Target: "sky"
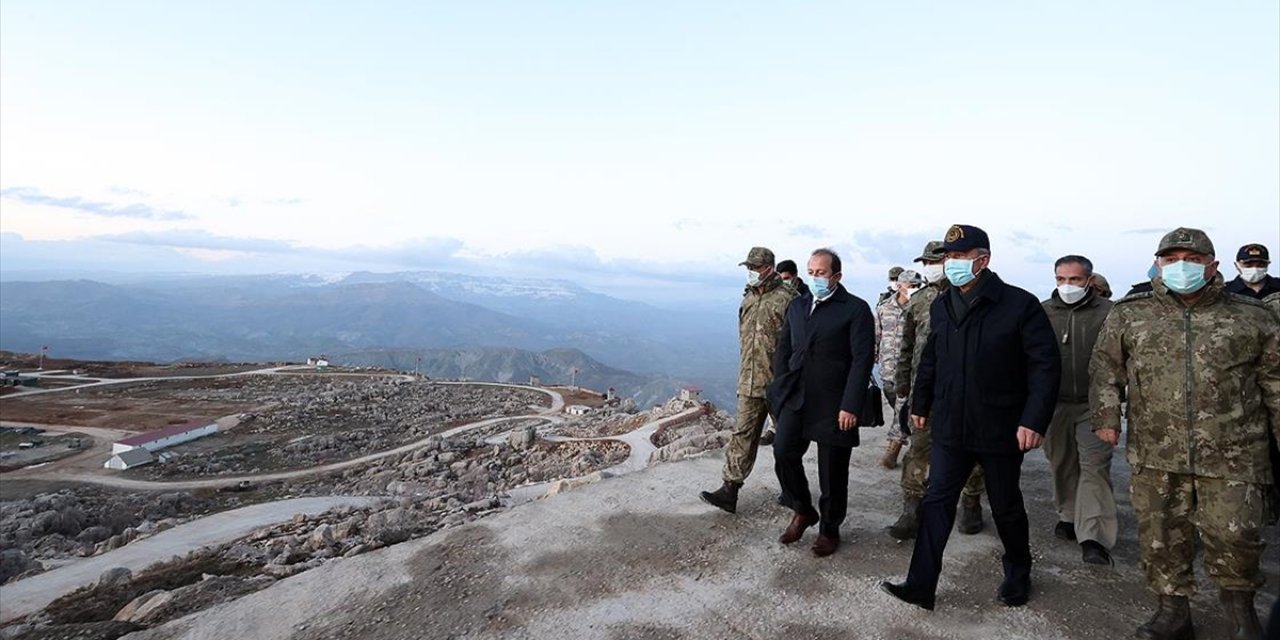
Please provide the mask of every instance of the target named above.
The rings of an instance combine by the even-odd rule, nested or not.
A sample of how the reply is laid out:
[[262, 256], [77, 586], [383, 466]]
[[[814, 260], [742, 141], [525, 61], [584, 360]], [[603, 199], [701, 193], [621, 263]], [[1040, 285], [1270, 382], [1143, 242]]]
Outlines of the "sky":
[[1068, 253], [1086, 254], [1115, 284], [1141, 280], [1161, 233], [1181, 225], [1207, 229], [1228, 262], [1242, 243], [1280, 244], [1280, 5], [1273, 0], [1074, 2], [635, 2], [90, 2], [7, 0], [0, 7], [0, 276], [30, 273], [217, 273], [454, 270], [501, 277], [562, 277], [614, 295], [676, 305], [719, 302], [740, 296], [743, 271], [736, 265], [755, 244], [800, 261], [815, 247], [834, 246], [845, 257], [845, 277], [857, 294], [873, 295], [888, 267], [908, 262], [953, 223], [976, 224], [991, 234], [995, 271], [1040, 294], [1052, 288], [1052, 259]]

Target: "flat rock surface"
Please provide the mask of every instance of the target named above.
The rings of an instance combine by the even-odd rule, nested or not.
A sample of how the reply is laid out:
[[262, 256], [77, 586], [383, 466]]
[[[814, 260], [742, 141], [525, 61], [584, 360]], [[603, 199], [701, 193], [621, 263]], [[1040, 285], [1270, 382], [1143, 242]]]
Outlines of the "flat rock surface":
[[[1118, 455], [1114, 466], [1123, 518], [1115, 568], [1083, 565], [1078, 545], [1053, 538], [1054, 513], [1048, 468], [1040, 451], [1028, 455], [1023, 482], [1032, 524], [1035, 592], [1028, 607], [1010, 609], [996, 602], [1001, 548], [987, 511], [987, 529], [976, 536], [953, 534], [948, 549], [937, 611], [930, 613], [899, 603], [876, 589], [881, 578], [904, 576], [912, 549], [883, 533], [900, 510], [899, 473], [874, 466], [883, 444], [883, 429], [864, 432], [864, 446], [854, 452], [850, 513], [843, 530], [844, 544], [835, 556], [817, 560], [808, 549], [815, 533], [789, 548], [775, 541], [790, 515], [773, 501], [778, 492], [769, 451], [762, 452], [734, 516], [701, 504], [696, 491], [717, 487], [723, 458], [718, 455], [662, 465], [516, 508], [484, 520], [303, 573], [239, 600], [127, 637], [131, 640], [252, 638], [269, 639], [366, 638], [370, 639], [517, 638], [649, 639], [704, 638], [1084, 639], [1129, 638], [1153, 605], [1138, 568], [1135, 526], [1128, 496], [1128, 467]], [[1216, 592], [1200, 571], [1202, 590], [1192, 603], [1200, 639], [1223, 638]], [[1258, 602], [1261, 612], [1269, 611], [1277, 585], [1277, 531], [1268, 529], [1267, 589]], [[807, 467], [816, 491], [816, 471], [811, 450]]]

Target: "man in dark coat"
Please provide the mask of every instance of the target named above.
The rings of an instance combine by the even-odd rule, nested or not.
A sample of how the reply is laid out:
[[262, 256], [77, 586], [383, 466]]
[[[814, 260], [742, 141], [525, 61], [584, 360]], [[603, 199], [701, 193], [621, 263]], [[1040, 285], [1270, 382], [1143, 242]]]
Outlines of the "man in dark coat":
[[[780, 541], [787, 545], [799, 540], [807, 528], [820, 523], [818, 537], [811, 550], [820, 558], [834, 553], [839, 544], [839, 528], [846, 515], [851, 449], [859, 444], [857, 425], [867, 399], [875, 347], [874, 320], [868, 303], [850, 293], [840, 284], [841, 264], [839, 256], [827, 248], [815, 251], [807, 264], [812, 283], [810, 293], [793, 300], [789, 305], [774, 360], [775, 377], [768, 392], [770, 405], [779, 421], [774, 447], [776, 471], [781, 485], [783, 503], [795, 512]], [[815, 512], [802, 460], [811, 442], [817, 442], [821, 496]]]
[[1241, 247], [1238, 251], [1235, 265], [1240, 275], [1226, 284], [1227, 291], [1252, 298], [1256, 300], [1262, 300], [1273, 294], [1280, 292], [1280, 279], [1267, 273], [1270, 261], [1267, 247], [1260, 244], [1249, 244]]
[[1010, 607], [1027, 603], [1031, 588], [1028, 520], [1019, 485], [1024, 452], [1039, 447], [1053, 415], [1060, 384], [1061, 363], [1053, 329], [1038, 299], [1029, 292], [1006, 284], [988, 268], [991, 250], [986, 232], [973, 226], [954, 225], [945, 236], [946, 274], [953, 287], [934, 301], [931, 310], [931, 331], [913, 388], [912, 421], [919, 428], [932, 418], [933, 440], [930, 480], [922, 506], [921, 520], [907, 580], [901, 583], [882, 582], [881, 588], [901, 600], [932, 610], [945, 546], [954, 523], [960, 493], [975, 464], [983, 466], [992, 515], [1004, 547], [1004, 577], [997, 598]]

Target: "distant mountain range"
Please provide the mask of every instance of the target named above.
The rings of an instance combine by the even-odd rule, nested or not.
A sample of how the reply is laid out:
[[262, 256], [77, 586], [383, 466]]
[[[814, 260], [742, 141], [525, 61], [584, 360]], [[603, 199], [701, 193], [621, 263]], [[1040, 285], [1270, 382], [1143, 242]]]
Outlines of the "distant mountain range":
[[450, 366], [477, 357], [466, 377], [517, 380], [533, 375], [566, 380], [569, 367], [582, 368], [584, 386], [615, 386], [623, 396], [673, 391], [683, 384], [698, 384], [716, 404], [732, 409], [737, 352], [735, 308], [716, 314], [671, 311], [591, 292], [569, 282], [482, 278], [438, 272], [356, 273], [333, 276], [297, 275], [171, 277], [117, 284], [90, 281], [0, 282], [0, 349], [31, 352], [47, 344], [56, 355], [89, 359], [174, 360], [299, 360], [322, 353], [337, 361], [412, 369], [420, 353], [430, 375], [457, 377]]

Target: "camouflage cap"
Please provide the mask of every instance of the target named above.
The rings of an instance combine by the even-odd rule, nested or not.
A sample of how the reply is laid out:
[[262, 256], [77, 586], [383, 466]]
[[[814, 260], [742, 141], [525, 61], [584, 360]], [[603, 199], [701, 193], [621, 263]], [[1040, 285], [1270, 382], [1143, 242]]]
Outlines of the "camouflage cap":
[[1257, 243], [1242, 246], [1239, 250], [1237, 254], [1236, 260], [1242, 262], [1261, 261], [1270, 263], [1268, 249], [1263, 245]]
[[741, 266], [746, 266], [754, 268], [764, 266], [774, 266], [775, 262], [775, 255], [770, 249], [763, 247], [752, 247], [745, 260], [738, 265]]
[[1204, 231], [1197, 229], [1180, 227], [1162, 236], [1155, 255], [1159, 256], [1176, 249], [1183, 249], [1213, 257], [1216, 253], [1212, 242]]
[[939, 241], [930, 241], [925, 246], [921, 255], [913, 260], [915, 262], [939, 262], [945, 260], [945, 254], [943, 248], [943, 242]]
[[903, 284], [907, 284], [911, 286], [923, 286], [926, 282], [924, 277], [916, 271], [910, 270], [903, 270], [897, 277], [896, 282]]
[[1098, 295], [1104, 298], [1111, 298], [1113, 294], [1109, 281], [1101, 274], [1095, 271], [1092, 276], [1093, 280], [1093, 288], [1097, 291]]
[[890, 268], [888, 272], [888, 278], [891, 280], [896, 280], [900, 274], [904, 271], [904, 268], [900, 266], [895, 266]]

